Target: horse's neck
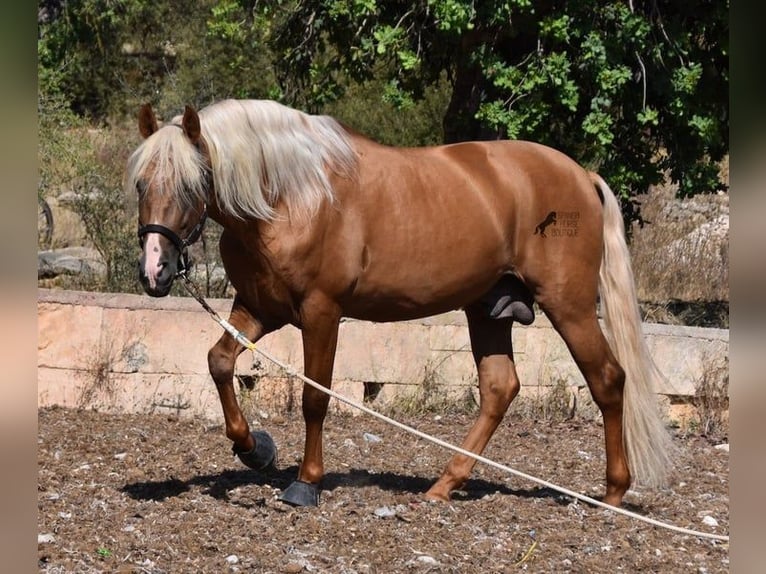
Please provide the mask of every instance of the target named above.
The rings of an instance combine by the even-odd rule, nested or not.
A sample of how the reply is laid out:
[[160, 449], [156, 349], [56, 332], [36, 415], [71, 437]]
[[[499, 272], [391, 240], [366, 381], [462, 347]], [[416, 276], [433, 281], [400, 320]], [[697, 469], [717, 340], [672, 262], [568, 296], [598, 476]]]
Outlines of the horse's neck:
[[291, 218], [286, 208], [278, 205], [276, 209], [277, 217], [272, 221], [267, 221], [250, 218], [242, 219], [222, 212], [215, 207], [209, 207], [210, 217], [223, 228], [226, 233], [248, 247], [249, 251], [257, 250], [264, 256], [271, 258], [274, 254], [280, 252], [286, 244], [299, 243], [311, 243], [318, 220], [322, 217], [322, 210], [311, 219]]

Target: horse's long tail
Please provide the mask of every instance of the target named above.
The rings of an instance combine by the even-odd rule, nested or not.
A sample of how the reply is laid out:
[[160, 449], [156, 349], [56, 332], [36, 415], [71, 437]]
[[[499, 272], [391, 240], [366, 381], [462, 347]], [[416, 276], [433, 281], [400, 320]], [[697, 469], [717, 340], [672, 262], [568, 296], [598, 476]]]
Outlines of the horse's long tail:
[[662, 486], [672, 465], [671, 440], [659, 412], [656, 391], [662, 376], [651, 357], [643, 335], [633, 273], [625, 237], [624, 223], [618, 202], [614, 194], [602, 178], [591, 172], [591, 179], [603, 195], [604, 213], [604, 249], [600, 272], [600, 291], [603, 317], [610, 345], [625, 373], [623, 412], [623, 439], [629, 467], [634, 481], [645, 486]]

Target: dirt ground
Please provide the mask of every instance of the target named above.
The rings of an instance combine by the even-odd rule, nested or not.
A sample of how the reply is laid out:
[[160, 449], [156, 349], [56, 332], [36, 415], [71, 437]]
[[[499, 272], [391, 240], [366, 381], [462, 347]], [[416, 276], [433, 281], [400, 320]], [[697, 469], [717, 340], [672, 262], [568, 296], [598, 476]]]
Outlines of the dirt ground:
[[[728, 572], [728, 544], [670, 532], [569, 498], [479, 463], [471, 479], [450, 503], [426, 503], [422, 496], [452, 453], [369, 417], [335, 414], [328, 417], [325, 434], [325, 477], [319, 508], [292, 508], [275, 498], [295, 477], [302, 451], [303, 423], [299, 414], [258, 420], [258, 426], [270, 431], [279, 448], [279, 470], [265, 476], [245, 468], [233, 455], [220, 423], [152, 415], [114, 415], [56, 408], [39, 410], [38, 453], [38, 568], [40, 572], [203, 573], [248, 572], [298, 573], [467, 572], [627, 572], [698, 573]], [[596, 498], [603, 493], [604, 456], [602, 427], [591, 421], [537, 422], [508, 416], [484, 453], [491, 459]], [[660, 491], [631, 490], [626, 497], [626, 508], [683, 527], [720, 534], [729, 533], [728, 450], [714, 447], [722, 441], [698, 436], [677, 436], [678, 462], [670, 488]], [[402, 421], [450, 442], [460, 443], [473, 415], [429, 415]]]

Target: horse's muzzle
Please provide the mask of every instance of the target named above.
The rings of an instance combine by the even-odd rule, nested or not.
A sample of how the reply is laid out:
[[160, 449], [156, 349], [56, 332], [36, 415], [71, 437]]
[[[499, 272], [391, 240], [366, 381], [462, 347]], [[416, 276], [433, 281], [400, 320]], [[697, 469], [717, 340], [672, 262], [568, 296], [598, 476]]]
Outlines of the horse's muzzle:
[[177, 273], [177, 265], [172, 258], [159, 260], [155, 268], [147, 272], [146, 259], [143, 254], [139, 261], [138, 272], [140, 282], [144, 290], [149, 296], [156, 297], [163, 297], [168, 295], [170, 291]]

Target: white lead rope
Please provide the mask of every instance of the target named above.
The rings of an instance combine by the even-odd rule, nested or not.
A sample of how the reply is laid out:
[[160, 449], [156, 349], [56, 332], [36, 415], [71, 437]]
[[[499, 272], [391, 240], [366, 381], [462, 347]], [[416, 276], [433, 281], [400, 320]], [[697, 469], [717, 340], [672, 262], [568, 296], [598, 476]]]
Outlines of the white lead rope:
[[404, 424], [352, 400], [318, 383], [295, 370], [267, 352], [258, 347], [226, 320], [220, 317], [191, 287], [190, 281], [183, 275], [186, 285], [190, 292], [212, 316], [215, 321], [239, 343], [256, 354], [256, 352], [279, 367], [290, 375], [340, 401], [400, 429], [437, 445], [474, 459], [487, 465], [538, 484], [589, 504], [678, 533], [725, 542], [729, 542], [729, 536], [702, 532], [680, 527], [651, 518], [608, 504], [541, 479], [461, 448]]
[[669, 524], [613, 506], [520, 471], [459, 447], [399, 422], [371, 409], [319, 384], [294, 370], [267, 352], [254, 346], [249, 348], [275, 364], [292, 376], [342, 402], [409, 433], [440, 446], [474, 459], [487, 465], [525, 479], [587, 503], [679, 533], [728, 542], [730, 536], [700, 532]]

